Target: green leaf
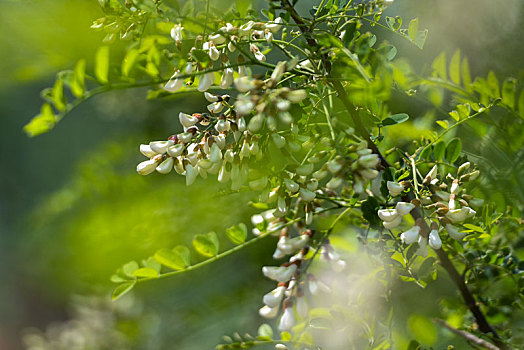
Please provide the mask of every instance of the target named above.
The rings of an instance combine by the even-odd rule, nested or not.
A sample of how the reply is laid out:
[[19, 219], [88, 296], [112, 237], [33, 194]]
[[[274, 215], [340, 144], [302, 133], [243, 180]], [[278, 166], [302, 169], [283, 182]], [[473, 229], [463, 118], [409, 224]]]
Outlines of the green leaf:
[[289, 332], [285, 331], [281, 333], [281, 340], [284, 342], [290, 341], [292, 338], [291, 334]]
[[416, 19], [411, 20], [409, 24], [408, 30], [408, 34], [410, 38], [414, 41], [417, 39], [418, 33], [418, 26], [419, 28], [418, 18], [414, 18]]
[[217, 255], [219, 248], [219, 242], [217, 236], [215, 232], [210, 232], [206, 234], [197, 234], [193, 239], [193, 245], [197, 252], [204, 256], [208, 257], [212, 257]]
[[515, 104], [516, 84], [516, 80], [512, 78], [509, 78], [504, 81], [502, 89], [502, 102], [512, 109], [513, 111]]
[[85, 75], [86, 63], [85, 59], [80, 59], [75, 66], [71, 80], [70, 86], [72, 94], [78, 98], [83, 97], [85, 90]]
[[181, 257], [186, 267], [190, 265], [190, 251], [187, 247], [182, 245], [178, 245], [172, 250]]
[[471, 110], [471, 108], [469, 104], [458, 104], [457, 107], [458, 114], [460, 119], [465, 119], [469, 117]]
[[402, 123], [408, 120], [410, 116], [404, 113], [399, 113], [401, 114], [396, 114], [385, 118], [385, 119], [382, 120], [382, 125], [386, 126], [389, 125], [393, 125]]
[[455, 121], [459, 121], [460, 120], [460, 116], [458, 112], [454, 110], [450, 112], [449, 113], [449, 114]]
[[109, 65], [110, 55], [109, 46], [102, 46], [98, 48], [95, 57], [95, 75], [98, 81], [103, 84], [108, 84]]
[[272, 328], [269, 324], [265, 324], [264, 322], [258, 329], [258, 339], [261, 340], [268, 340], [268, 341], [272, 340], [274, 334]]
[[445, 52], [443, 52], [436, 57], [431, 66], [433, 70], [433, 75], [439, 77], [443, 80], [447, 80], [446, 65], [446, 56]]
[[438, 333], [436, 328], [434, 324], [426, 317], [421, 315], [413, 314], [408, 318], [408, 328], [412, 335], [423, 344], [432, 345], [436, 342]]
[[123, 283], [114, 289], [112, 295], [112, 300], [116, 300], [124, 295], [130, 291], [135, 286], [136, 282], [134, 281], [129, 281], [131, 282], [127, 282]]
[[402, 18], [398, 16], [394, 17], [391, 17], [387, 16], [386, 19], [386, 23], [388, 26], [389, 27], [395, 31], [398, 31], [400, 28], [402, 24]]
[[452, 138], [447, 145], [446, 149], [446, 153], [445, 157], [448, 162], [452, 163], [456, 161], [460, 155], [462, 148], [462, 143], [460, 139], [458, 138]]
[[62, 79], [58, 78], [55, 82], [55, 83], [52, 89], [51, 95], [53, 103], [55, 107], [58, 111], [65, 111], [66, 109], [66, 100], [64, 95], [63, 86], [64, 85]]
[[52, 129], [57, 121], [52, 108], [50, 104], [44, 103], [41, 108], [40, 114], [34, 117], [29, 123], [24, 126], [23, 130], [31, 137], [33, 137], [41, 134], [47, 132]]
[[465, 87], [467, 91], [471, 92], [472, 90], [470, 84], [471, 86], [471, 76], [469, 67], [469, 63], [467, 59], [468, 58], [463, 58], [461, 66], [461, 74], [463, 86]]
[[233, 226], [225, 230], [227, 236], [231, 241], [233, 244], [238, 245], [244, 243], [246, 239], [247, 235], [247, 228], [245, 224], [241, 223], [240, 224]]
[[415, 43], [419, 49], [423, 49], [424, 46], [427, 38], [428, 32], [428, 30], [426, 29], [422, 31], [419, 31], [416, 40], [415, 38]]
[[439, 161], [443, 160], [445, 155], [446, 149], [446, 145], [444, 141], [438, 141], [434, 146], [433, 151], [434, 159]]
[[135, 65], [138, 60], [139, 56], [139, 52], [138, 50], [133, 48], [128, 51], [125, 56], [122, 62], [122, 68], [121, 66], [122, 74], [124, 77], [128, 77]]
[[500, 97], [500, 93], [499, 82], [494, 72], [490, 71], [488, 74], [487, 79], [487, 83], [490, 89], [492, 94], [491, 98], [498, 98]]
[[174, 270], [181, 270], [185, 269], [187, 265], [185, 259], [179, 254], [173, 250], [165, 248], [158, 250], [154, 255], [154, 259], [161, 264], [170, 268]]
[[374, 197], [370, 196], [370, 197], [361, 203], [361, 210], [364, 218], [368, 221], [371, 227], [376, 228], [380, 227], [381, 221], [378, 216], [377, 212], [380, 207], [379, 203]]
[[475, 231], [475, 232], [484, 233], [484, 231], [482, 227], [476, 225], [470, 224], [464, 224], [463, 226], [467, 228], [468, 229]]
[[135, 261], [131, 261], [127, 263], [122, 267], [122, 269], [123, 273], [127, 276], [131, 277], [135, 276], [133, 274], [139, 267], [138, 263]]
[[137, 277], [148, 278], [156, 278], [159, 276], [159, 272], [153, 268], [149, 267], [145, 267], [137, 269], [133, 272], [133, 276]]
[[449, 68], [449, 72], [450, 78], [452, 82], [458, 85], [460, 84], [461, 77], [460, 72], [460, 64], [461, 60], [460, 59], [460, 50], [457, 50], [453, 55], [450, 62]]
[[446, 129], [449, 127], [449, 122], [446, 120], [437, 120], [436, 123], [443, 128]]
[[191, 51], [191, 56], [198, 62], [207, 64], [210, 60], [210, 58], [207, 52], [203, 50], [199, 49], [197, 49]]

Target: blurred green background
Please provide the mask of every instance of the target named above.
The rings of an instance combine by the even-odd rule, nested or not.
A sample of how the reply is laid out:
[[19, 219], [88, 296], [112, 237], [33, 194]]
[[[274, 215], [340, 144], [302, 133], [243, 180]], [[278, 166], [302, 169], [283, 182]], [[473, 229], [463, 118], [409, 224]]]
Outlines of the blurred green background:
[[[96, 97], [76, 110], [49, 133], [31, 139], [22, 134], [22, 126], [38, 113], [41, 102], [38, 92], [52, 84], [57, 71], [72, 67], [78, 58], [91, 58], [103, 35], [89, 30], [92, 21], [102, 15], [97, 0], [5, 1], [0, 1], [0, 109], [2, 125], [0, 129], [0, 272], [3, 279], [0, 289], [0, 349], [22, 349], [21, 336], [29, 326], [44, 329], [51, 324], [68, 320], [76, 313], [71, 307], [74, 295], [100, 295], [108, 298], [111, 285], [108, 278], [118, 266], [130, 260], [149, 256], [158, 248], [189, 242], [193, 234], [213, 230], [221, 233], [224, 228], [241, 221], [247, 222], [254, 211], [246, 205], [248, 197], [244, 195], [217, 197], [214, 181], [201, 181], [187, 189], [180, 177], [156, 175], [141, 177], [136, 174], [135, 166], [142, 158], [138, 151], [138, 143], [166, 137], [178, 129], [177, 116], [183, 104], [184, 111], [201, 110], [204, 102], [203, 96], [165, 101], [145, 101], [146, 90], [120, 91]], [[257, 313], [262, 295], [274, 286], [262, 277], [259, 267], [270, 263], [274, 242], [270, 239], [208, 267], [175, 279], [144, 284], [135, 290], [135, 315], [124, 313], [121, 330], [133, 340], [122, 348], [145, 349], [210, 349], [220, 341], [220, 336], [238, 331], [254, 333], [262, 321]], [[429, 73], [431, 61], [443, 50], [450, 55], [458, 48], [469, 58], [473, 77], [494, 70], [500, 77], [513, 76], [522, 79], [524, 51], [521, 41], [524, 25], [524, 5], [520, 0], [497, 2], [482, 0], [396, 0], [386, 14], [420, 18], [421, 27], [430, 29], [426, 48], [423, 52], [381, 32], [399, 48], [399, 56], [408, 59], [418, 72]], [[485, 167], [497, 167], [505, 181], [500, 191], [512, 198], [524, 199], [522, 177], [507, 178], [502, 170], [515, 168], [515, 155], [483, 149], [483, 144], [466, 133], [466, 150], [486, 157]], [[413, 296], [422, 292], [415, 287], [407, 286], [396, 297], [408, 314], [412, 309], [430, 315], [440, 312], [438, 303], [412, 303]], [[450, 283], [442, 282], [429, 287], [423, 300], [436, 300], [437, 296], [455, 295]], [[416, 117], [426, 106], [399, 104], [396, 108]], [[400, 137], [404, 130], [392, 129], [392, 134]]]

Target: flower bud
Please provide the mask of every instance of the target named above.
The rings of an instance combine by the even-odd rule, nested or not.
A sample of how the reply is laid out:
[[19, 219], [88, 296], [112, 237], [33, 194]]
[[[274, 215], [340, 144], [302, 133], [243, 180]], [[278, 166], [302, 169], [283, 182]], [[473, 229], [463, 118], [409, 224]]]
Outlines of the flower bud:
[[417, 251], [416, 250], [416, 254], [421, 256], [423, 257], [427, 257], [428, 253], [427, 248], [428, 240], [425, 238], [421, 236], [419, 236], [418, 241], [419, 247]]
[[441, 248], [442, 244], [442, 242], [438, 233], [438, 229], [432, 229], [429, 234], [428, 241], [430, 247], [436, 250]]
[[289, 192], [294, 193], [298, 191], [299, 189], [299, 185], [295, 182], [293, 180], [285, 178], [284, 181], [286, 187]]
[[286, 287], [285, 285], [283, 285], [279, 284], [279, 286], [270, 292], [263, 296], [263, 303], [272, 308], [279, 306], [279, 305], [283, 298], [285, 293]]
[[225, 43], [226, 39], [224, 36], [219, 33], [217, 33], [209, 36], [209, 40], [214, 42], [215, 44], [220, 45], [224, 43]]
[[282, 26], [283, 21], [281, 17], [277, 17], [275, 20], [269, 23], [265, 24], [265, 28], [270, 30], [273, 33], [275, 33], [279, 31]]
[[197, 171], [191, 164], [187, 164], [186, 167], [186, 186], [189, 186], [194, 183], [195, 180], [197, 176]]
[[377, 154], [367, 154], [369, 155], [362, 156], [358, 158], [358, 163], [362, 166], [366, 168], [375, 168], [378, 164], [380, 162], [379, 158]]
[[277, 148], [281, 148], [285, 146], [286, 141], [284, 137], [276, 133], [274, 133], [270, 136], [272, 136], [272, 139]]
[[220, 87], [222, 89], [228, 89], [233, 83], [234, 78], [233, 75], [234, 72], [232, 68], [225, 68], [223, 74], [221, 78]]
[[299, 103], [307, 97], [307, 93], [306, 90], [300, 89], [298, 90], [292, 90], [287, 93], [287, 98], [290, 102], [295, 103]]
[[264, 266], [262, 269], [263, 274], [267, 277], [278, 282], [288, 282], [293, 276], [297, 269], [297, 264], [292, 264], [288, 266], [281, 266], [277, 267], [271, 266]]
[[214, 83], [215, 77], [213, 72], [209, 72], [202, 75], [200, 75], [198, 88], [197, 89], [198, 91], [203, 92], [207, 91], [211, 86]]
[[304, 188], [300, 188], [300, 196], [304, 201], [309, 202], [313, 200], [316, 196], [317, 195], [313, 192], [309, 190]]
[[197, 117], [180, 112], [179, 115], [179, 120], [182, 125], [187, 128], [192, 126], [196, 124], [199, 120]]
[[312, 164], [304, 164], [302, 165], [297, 167], [295, 171], [297, 175], [306, 176], [312, 173], [314, 169], [314, 165]]
[[391, 221], [383, 221], [383, 224], [384, 228], [389, 229], [387, 230], [395, 228], [400, 225], [400, 224], [402, 221], [402, 216], [398, 215], [396, 218]]
[[234, 83], [237, 90], [242, 93], [247, 92], [256, 88], [256, 84], [255, 84], [254, 80], [247, 76], [243, 76], [234, 80]]

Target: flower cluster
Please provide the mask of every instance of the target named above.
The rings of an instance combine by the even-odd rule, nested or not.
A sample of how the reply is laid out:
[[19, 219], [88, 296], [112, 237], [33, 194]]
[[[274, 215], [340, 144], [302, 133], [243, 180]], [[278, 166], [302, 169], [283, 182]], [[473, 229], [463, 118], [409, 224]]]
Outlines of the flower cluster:
[[[438, 166], [434, 166], [425, 177], [417, 198], [410, 203], [400, 201], [396, 203], [395, 208], [378, 209], [378, 215], [386, 229], [394, 229], [402, 223], [402, 215], [406, 215], [418, 205], [423, 212], [428, 211], [432, 212], [429, 216], [429, 225], [425, 223], [425, 219], [421, 218], [417, 219], [413, 227], [401, 233], [400, 238], [403, 243], [407, 244], [418, 243], [419, 247], [418, 254], [427, 257], [427, 245], [436, 250], [441, 248], [442, 242], [439, 232], [444, 229], [452, 239], [461, 240], [465, 235], [457, 225], [473, 217], [477, 212], [471, 207], [480, 207], [484, 202], [465, 193], [462, 185], [477, 178], [479, 174], [478, 170], [469, 171], [472, 164], [467, 162], [458, 167], [457, 178], [448, 173], [443, 181], [438, 175]], [[409, 182], [398, 183], [393, 181], [387, 181], [387, 187], [391, 197], [397, 197], [403, 194], [405, 190], [409, 188]]]
[[[278, 259], [292, 255], [287, 262], [279, 266], [263, 266], [262, 271], [265, 276], [277, 282], [277, 286], [263, 297], [264, 306], [258, 311], [261, 316], [267, 318], [274, 318], [279, 315], [281, 306], [283, 311], [278, 325], [279, 331], [291, 331], [296, 323], [296, 315], [303, 319], [307, 317], [309, 309], [309, 305], [306, 294], [315, 295], [321, 291], [329, 293], [330, 289], [327, 285], [317, 279], [311, 274], [306, 273], [306, 262], [308, 253], [310, 249], [309, 244], [314, 231], [307, 229], [294, 237], [290, 237], [290, 231], [286, 226], [281, 232], [273, 258]], [[345, 263], [327, 242], [320, 247], [322, 256], [334, 263], [334, 269], [340, 272], [340, 267], [345, 268]]]

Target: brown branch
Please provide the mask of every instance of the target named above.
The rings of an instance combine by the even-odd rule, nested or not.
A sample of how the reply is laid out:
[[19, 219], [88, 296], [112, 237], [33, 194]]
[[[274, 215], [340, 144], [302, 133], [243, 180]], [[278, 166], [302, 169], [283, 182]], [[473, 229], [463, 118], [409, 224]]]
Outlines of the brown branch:
[[468, 332], [454, 328], [443, 320], [434, 318], [433, 321], [439, 324], [454, 333], [464, 338], [469, 342], [473, 343], [489, 350], [500, 350], [500, 348]]
[[[464, 301], [474, 317], [481, 331], [486, 334], [493, 333], [494, 341], [501, 349], [508, 349], [507, 345], [503, 342], [498, 334], [489, 323], [466, 284], [464, 278], [460, 275], [444, 250], [438, 249], [436, 252], [439, 258], [441, 265], [447, 272], [456, 286], [459, 290]], [[381, 153], [377, 146], [372, 140], [355, 107], [350, 101], [344, 88], [340, 81], [334, 80], [331, 84], [353, 120], [356, 132], [367, 142], [370, 149], [379, 156], [382, 167], [386, 168], [391, 166]], [[308, 45], [315, 47], [318, 44], [310, 29], [288, 0], [281, 0], [282, 8], [288, 12], [298, 26], [305, 38]], [[416, 220], [423, 217], [422, 212], [419, 208], [415, 208], [410, 214]], [[328, 57], [323, 57], [322, 60], [329, 74], [330, 63]], [[429, 233], [429, 228], [424, 220], [418, 220], [423, 222], [422, 232], [425, 234]], [[415, 197], [410, 193], [401, 199], [408, 202]]]

